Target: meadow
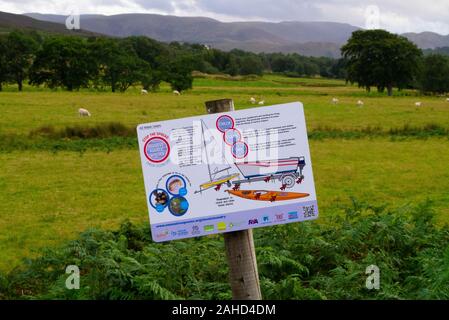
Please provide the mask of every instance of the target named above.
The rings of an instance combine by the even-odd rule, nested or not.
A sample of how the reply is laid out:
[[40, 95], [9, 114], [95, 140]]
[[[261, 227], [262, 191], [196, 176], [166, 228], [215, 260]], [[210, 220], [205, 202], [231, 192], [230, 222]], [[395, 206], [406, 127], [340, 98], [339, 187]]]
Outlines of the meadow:
[[[27, 87], [19, 94], [14, 86], [7, 87], [0, 94], [0, 151], [0, 270], [9, 272], [26, 257], [36, 257], [42, 248], [56, 246], [93, 226], [109, 230], [116, 228], [126, 219], [139, 224], [147, 221], [147, 211], [137, 143], [132, 135], [91, 138], [87, 140], [68, 137], [59, 138], [33, 135], [34, 131], [51, 126], [56, 130], [63, 130], [68, 127], [93, 127], [118, 122], [131, 131], [140, 123], [198, 115], [205, 113], [204, 101], [222, 98], [233, 98], [237, 109], [256, 107], [249, 102], [250, 97], [265, 101], [265, 105], [299, 101], [304, 104], [321, 218], [317, 223], [330, 224], [333, 217], [341, 214], [353, 198], [376, 205], [399, 208], [431, 200], [436, 211], [438, 225], [449, 223], [449, 103], [442, 97], [423, 97], [412, 91], [404, 90], [389, 97], [374, 92], [370, 93], [339, 80], [289, 78], [273, 75], [269, 75], [253, 80], [238, 80], [203, 77], [194, 80], [194, 89], [175, 97], [167, 85], [163, 85], [159, 92], [141, 96], [139, 88], [132, 88], [124, 94], [83, 90], [76, 92], [54, 91], [44, 88]], [[79, 118], [77, 112], [79, 107], [87, 108], [92, 114], [92, 118]], [[355, 104], [360, 98], [365, 102], [362, 108]], [[333, 96], [340, 100], [338, 105], [331, 104]], [[415, 101], [422, 101], [423, 107], [415, 107]]]

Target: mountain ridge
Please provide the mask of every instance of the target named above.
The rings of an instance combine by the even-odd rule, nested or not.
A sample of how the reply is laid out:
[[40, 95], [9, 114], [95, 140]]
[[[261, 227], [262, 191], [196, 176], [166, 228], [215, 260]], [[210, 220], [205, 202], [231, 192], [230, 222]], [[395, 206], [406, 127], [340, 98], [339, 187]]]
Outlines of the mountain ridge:
[[94, 32], [83, 30], [69, 30], [64, 26], [58, 23], [34, 19], [25, 15], [15, 14], [0, 11], [0, 29], [4, 32], [8, 30], [20, 29], [27, 30], [37, 30], [45, 32], [61, 34], [87, 36], [92, 36], [99, 34]]
[[[111, 36], [122, 37], [137, 35], [147, 36], [159, 41], [170, 42], [174, 41], [205, 44], [223, 50], [241, 49], [258, 53], [263, 52], [271, 53], [272, 52], [297, 53], [309, 56], [326, 56], [336, 58], [340, 57], [340, 48], [347, 40], [353, 32], [362, 29], [345, 23], [315, 21], [307, 22], [296, 21], [270, 22], [257, 21], [225, 22], [206, 17], [182, 17], [170, 15], [144, 14], [127, 14], [115, 15], [81, 15], [80, 19], [82, 28], [89, 31]], [[439, 47], [449, 46], [449, 35], [446, 36], [430, 32], [402, 34], [423, 49], [433, 49]], [[65, 23], [66, 16], [35, 13], [27, 13], [25, 16], [41, 21], [57, 23]]]

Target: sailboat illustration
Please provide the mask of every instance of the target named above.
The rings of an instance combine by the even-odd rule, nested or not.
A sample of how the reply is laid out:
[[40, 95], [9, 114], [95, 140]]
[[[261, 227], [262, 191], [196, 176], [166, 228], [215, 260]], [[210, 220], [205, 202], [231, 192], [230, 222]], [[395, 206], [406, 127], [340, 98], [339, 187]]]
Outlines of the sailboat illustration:
[[229, 187], [232, 187], [231, 180], [239, 177], [239, 173], [230, 173], [230, 169], [232, 169], [232, 167], [227, 161], [223, 153], [222, 154], [222, 161], [221, 168], [219, 164], [214, 167], [212, 167], [209, 160], [209, 153], [208, 148], [211, 144], [216, 142], [215, 138], [211, 134], [211, 137], [207, 143], [206, 141], [204, 128], [208, 128], [202, 119], [201, 121], [202, 139], [203, 140], [206, 156], [207, 165], [209, 177], [210, 180], [200, 185], [200, 190], [196, 191], [195, 194], [214, 188], [217, 192], [220, 190], [222, 185], [225, 184]]

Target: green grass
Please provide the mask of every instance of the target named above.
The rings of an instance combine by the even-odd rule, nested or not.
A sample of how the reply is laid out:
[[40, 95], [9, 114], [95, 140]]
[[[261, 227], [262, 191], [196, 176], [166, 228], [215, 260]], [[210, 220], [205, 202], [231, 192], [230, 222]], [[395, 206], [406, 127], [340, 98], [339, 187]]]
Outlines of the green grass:
[[[142, 222], [148, 219], [139, 157], [137, 149], [113, 150], [111, 153], [88, 151], [81, 155], [73, 152], [60, 152], [56, 154], [36, 151], [7, 153], [0, 155], [0, 167], [3, 173], [0, 179], [0, 230], [4, 230], [0, 235], [0, 269], [10, 268], [18, 263], [18, 258], [33, 254], [30, 250], [58, 243], [62, 239], [70, 238], [91, 226], [106, 228], [116, 227], [124, 218]], [[394, 206], [398, 206], [432, 200], [439, 214], [439, 223], [449, 222], [449, 165], [449, 141], [443, 139], [410, 140], [395, 142], [387, 139], [359, 140], [311, 140], [311, 152], [320, 210], [325, 220], [350, 202], [350, 196], [376, 204], [388, 203]]]
[[[343, 81], [323, 79], [297, 79], [270, 75], [259, 79], [249, 81], [206, 78], [196, 79], [194, 89], [178, 97], [173, 95], [168, 85], [163, 85], [160, 92], [142, 96], [139, 88], [133, 88], [125, 94], [82, 90], [78, 92], [53, 91], [43, 88], [26, 87], [23, 93], [15, 92], [15, 86], [6, 87], [0, 94], [0, 238], [0, 270], [8, 270], [16, 266], [23, 257], [35, 256], [38, 249], [59, 244], [62, 240], [76, 237], [77, 233], [93, 226], [110, 229], [117, 227], [125, 218], [137, 222], [147, 221], [147, 211], [139, 157], [135, 139], [127, 133], [140, 123], [204, 114], [204, 101], [228, 97], [234, 99], [237, 109], [252, 108], [248, 98], [264, 99], [267, 105], [297, 101], [304, 103], [308, 128], [311, 135], [310, 143], [320, 209], [323, 218], [318, 223], [324, 223], [353, 197], [375, 204], [397, 207], [430, 199], [434, 202], [440, 224], [449, 222], [449, 142], [447, 135], [449, 127], [449, 104], [441, 97], [416, 97], [416, 92], [404, 91], [391, 98], [374, 93], [368, 94], [354, 86], [346, 86]], [[124, 136], [115, 136], [115, 129], [100, 131], [113, 121], [124, 125]], [[71, 139], [72, 131], [67, 135], [67, 127], [76, 128], [75, 136], [84, 135], [95, 137], [99, 129], [101, 139]], [[53, 136], [41, 137], [35, 132], [49, 126], [54, 128]], [[86, 107], [92, 114], [92, 118], [79, 118], [77, 112], [78, 107]], [[341, 100], [336, 107], [329, 102], [335, 96]], [[363, 108], [356, 107], [358, 98], [366, 102]], [[418, 109], [413, 104], [419, 100], [425, 105]]]
[[[53, 91], [26, 87], [24, 92], [20, 93], [9, 90], [0, 94], [0, 133], [28, 134], [31, 130], [48, 125], [59, 127], [79, 125], [93, 125], [111, 122], [120, 122], [129, 127], [135, 126], [139, 123], [185, 117], [204, 114], [204, 101], [228, 97], [233, 98], [237, 109], [254, 107], [249, 102], [250, 97], [265, 101], [267, 105], [297, 101], [304, 102], [306, 117], [309, 130], [324, 126], [346, 130], [368, 127], [380, 127], [386, 130], [405, 126], [424, 126], [432, 123], [449, 129], [449, 103], [442, 98], [409, 96], [389, 98], [376, 93], [368, 94], [364, 91], [353, 86], [341, 87], [342, 82], [336, 87], [319, 87], [321, 79], [319, 79], [316, 87], [296, 85], [295, 86], [276, 84], [273, 79], [277, 81], [292, 81], [296, 79], [269, 76], [261, 80], [251, 81], [225, 81], [206, 79], [196, 79], [194, 90], [187, 92], [180, 97], [172, 95], [168, 87], [164, 85], [160, 93], [151, 93], [147, 96], [140, 95], [137, 87], [124, 94], [104, 92], [94, 92], [87, 90], [76, 92]], [[77, 111], [80, 106], [86, 108], [93, 114], [92, 118], [78, 118]], [[329, 102], [334, 96], [340, 98], [340, 104], [335, 106]], [[364, 100], [365, 106], [360, 108], [355, 105], [358, 99]], [[421, 108], [416, 108], [414, 103], [419, 100], [425, 105]]]

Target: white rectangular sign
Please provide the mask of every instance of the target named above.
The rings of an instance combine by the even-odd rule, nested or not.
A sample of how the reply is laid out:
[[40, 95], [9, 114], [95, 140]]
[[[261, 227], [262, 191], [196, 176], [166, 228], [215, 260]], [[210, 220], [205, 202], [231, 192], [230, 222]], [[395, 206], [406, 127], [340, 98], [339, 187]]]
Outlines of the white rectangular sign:
[[317, 219], [318, 210], [303, 107], [300, 102], [278, 105], [139, 125], [137, 129], [145, 187], [153, 240], [158, 242], [302, 221]]

